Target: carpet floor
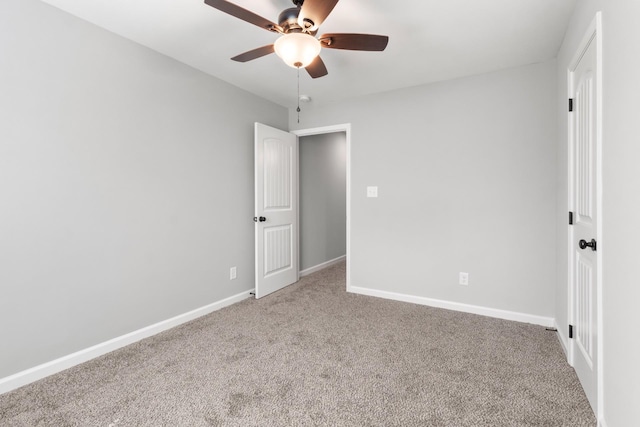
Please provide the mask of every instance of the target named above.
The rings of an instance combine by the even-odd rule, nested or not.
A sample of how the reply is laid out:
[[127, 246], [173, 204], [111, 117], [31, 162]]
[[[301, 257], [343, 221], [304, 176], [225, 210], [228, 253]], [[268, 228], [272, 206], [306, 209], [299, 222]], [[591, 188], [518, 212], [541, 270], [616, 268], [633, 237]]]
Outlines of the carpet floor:
[[339, 264], [308, 276], [297, 283], [260, 300], [249, 299], [0, 396], [0, 426], [464, 426], [596, 426], [596, 421], [573, 369], [567, 363], [555, 333], [547, 331], [544, 327], [347, 293], [345, 289], [345, 265]]

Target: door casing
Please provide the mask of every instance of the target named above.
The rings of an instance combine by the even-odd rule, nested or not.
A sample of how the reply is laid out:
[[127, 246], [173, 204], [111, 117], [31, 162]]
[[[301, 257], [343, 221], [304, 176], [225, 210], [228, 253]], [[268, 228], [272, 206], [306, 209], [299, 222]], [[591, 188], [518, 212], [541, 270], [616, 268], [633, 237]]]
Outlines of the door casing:
[[[339, 132], [345, 132], [346, 138], [346, 290], [349, 292], [351, 288], [350, 271], [350, 259], [351, 221], [351, 145], [351, 123], [342, 124], [320, 127], [292, 131], [290, 132], [299, 137]], [[299, 251], [300, 245], [297, 246]]]

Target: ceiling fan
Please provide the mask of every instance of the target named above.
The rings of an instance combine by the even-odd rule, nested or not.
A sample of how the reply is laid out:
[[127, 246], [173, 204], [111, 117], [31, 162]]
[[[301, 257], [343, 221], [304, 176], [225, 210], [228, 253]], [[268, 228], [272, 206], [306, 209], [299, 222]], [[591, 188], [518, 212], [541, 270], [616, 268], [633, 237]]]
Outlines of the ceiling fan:
[[319, 55], [321, 48], [339, 49], [365, 51], [382, 51], [386, 48], [388, 41], [388, 36], [367, 34], [341, 33], [324, 34], [316, 38], [315, 36], [319, 27], [334, 8], [339, 0], [292, 0], [295, 7], [284, 10], [280, 13], [277, 24], [252, 12], [225, 0], [205, 0], [206, 4], [228, 14], [275, 33], [281, 34], [280, 38], [273, 44], [257, 48], [238, 55], [230, 59], [240, 62], [246, 62], [275, 52], [280, 57], [289, 65], [295, 68], [305, 68], [312, 78], [322, 77], [328, 74], [326, 67]]

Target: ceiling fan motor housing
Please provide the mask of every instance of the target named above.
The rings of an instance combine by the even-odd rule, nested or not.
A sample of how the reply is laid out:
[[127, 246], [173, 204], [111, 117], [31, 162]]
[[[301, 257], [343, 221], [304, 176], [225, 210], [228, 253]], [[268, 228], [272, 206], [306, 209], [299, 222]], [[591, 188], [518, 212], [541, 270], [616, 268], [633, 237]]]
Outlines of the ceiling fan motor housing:
[[[281, 12], [278, 18], [279, 25], [283, 30], [284, 34], [295, 32], [305, 32], [314, 35], [318, 32], [316, 31], [307, 31], [308, 28], [312, 28], [314, 25], [314, 23], [307, 19], [304, 20], [305, 28], [299, 25], [298, 19], [301, 8], [299, 7], [289, 8]], [[302, 5], [302, 0], [298, 2]]]

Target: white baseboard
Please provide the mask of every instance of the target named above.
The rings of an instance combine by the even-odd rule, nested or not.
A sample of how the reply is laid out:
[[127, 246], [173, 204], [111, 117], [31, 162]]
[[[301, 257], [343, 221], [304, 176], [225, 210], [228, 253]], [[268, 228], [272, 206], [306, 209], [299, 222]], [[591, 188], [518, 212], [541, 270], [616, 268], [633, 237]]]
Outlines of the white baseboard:
[[302, 277], [306, 276], [326, 268], [338, 263], [342, 262], [346, 259], [346, 255], [344, 255], [325, 262], [312, 267], [306, 269], [299, 272], [299, 276]]
[[478, 306], [461, 303], [416, 296], [372, 289], [360, 287], [351, 287], [346, 290], [353, 293], [377, 297], [423, 305], [468, 313], [521, 322], [539, 325], [552, 328], [556, 321], [553, 318], [522, 313]]
[[0, 379], [0, 394], [5, 393], [95, 358], [164, 331], [236, 303], [250, 297], [251, 289], [225, 299], [174, 317], [143, 328], [68, 355]]

